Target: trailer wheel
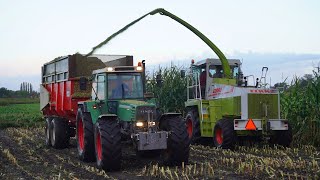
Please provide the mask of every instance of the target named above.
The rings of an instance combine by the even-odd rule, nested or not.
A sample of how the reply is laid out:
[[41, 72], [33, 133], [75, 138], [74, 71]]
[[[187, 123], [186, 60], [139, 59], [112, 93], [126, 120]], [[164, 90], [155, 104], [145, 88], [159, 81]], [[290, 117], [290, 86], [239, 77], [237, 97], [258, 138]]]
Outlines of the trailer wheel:
[[168, 139], [168, 146], [166, 150], [164, 150], [162, 156], [163, 156], [164, 164], [169, 165], [179, 165], [183, 162], [187, 164], [189, 158], [190, 142], [187, 130], [185, 127], [185, 124], [182, 117], [180, 116], [172, 116], [174, 117], [169, 117], [166, 119], [166, 127], [163, 129], [170, 132]]
[[90, 114], [88, 113], [82, 112], [82, 111], [79, 107], [78, 111], [76, 119], [77, 119], [76, 128], [76, 134], [77, 144], [78, 156], [81, 161], [90, 162], [94, 161], [95, 160], [94, 151], [94, 130], [93, 125]]
[[54, 148], [59, 149], [66, 148], [69, 144], [69, 140], [70, 140], [68, 132], [68, 128], [69, 128], [66, 120], [64, 119], [55, 117], [51, 122], [51, 144]]
[[289, 123], [288, 126], [288, 130], [280, 131], [275, 131], [275, 135], [271, 138], [271, 142], [274, 144], [277, 144], [285, 147], [289, 147], [292, 141], [292, 129]]
[[201, 134], [200, 131], [200, 123], [198, 115], [198, 113], [194, 110], [190, 111], [189, 111], [186, 117], [185, 121], [187, 129], [189, 139], [191, 144], [193, 144], [199, 140]]
[[230, 119], [222, 119], [218, 121], [214, 128], [214, 133], [213, 137], [214, 145], [217, 147], [225, 149], [234, 149], [236, 141], [236, 135], [234, 129], [233, 121]]
[[45, 145], [48, 147], [52, 146], [51, 145], [51, 132], [52, 128], [51, 125], [52, 117], [48, 117], [46, 118], [45, 131]]
[[98, 168], [102, 169], [106, 171], [115, 171], [120, 170], [122, 156], [121, 143], [121, 138], [120, 127], [117, 121], [115, 120], [106, 119], [102, 119], [96, 123], [95, 130], [95, 148], [97, 163]]

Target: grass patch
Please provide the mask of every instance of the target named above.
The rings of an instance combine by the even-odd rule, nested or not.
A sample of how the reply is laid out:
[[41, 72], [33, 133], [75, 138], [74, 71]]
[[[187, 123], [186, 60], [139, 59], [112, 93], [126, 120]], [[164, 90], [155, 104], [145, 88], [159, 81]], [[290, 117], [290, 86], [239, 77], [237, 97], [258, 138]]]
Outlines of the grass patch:
[[32, 126], [36, 126], [41, 125], [43, 121], [42, 119], [42, 115], [40, 112], [40, 104], [38, 103], [32, 103], [30, 104], [13, 104], [5, 106], [0, 106], [0, 128], [13, 127]]
[[0, 98], [0, 106], [4, 106], [12, 104], [24, 104], [39, 103], [40, 99], [39, 101], [39, 98]]

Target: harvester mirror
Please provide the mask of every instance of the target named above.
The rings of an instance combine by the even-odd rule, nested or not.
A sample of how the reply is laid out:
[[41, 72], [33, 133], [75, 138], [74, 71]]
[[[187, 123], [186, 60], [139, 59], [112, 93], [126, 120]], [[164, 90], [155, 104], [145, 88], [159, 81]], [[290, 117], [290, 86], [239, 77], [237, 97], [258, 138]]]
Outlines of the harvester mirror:
[[88, 79], [85, 77], [80, 77], [79, 82], [80, 90], [86, 90], [87, 88], [87, 83]]
[[159, 74], [156, 76], [156, 80], [157, 86], [161, 87], [162, 85], [162, 79], [161, 74]]
[[181, 70], [180, 73], [181, 78], [184, 78], [185, 76], [185, 70]]
[[154, 93], [150, 92], [146, 92], [145, 94], [144, 92], [144, 98], [149, 99], [154, 98]]

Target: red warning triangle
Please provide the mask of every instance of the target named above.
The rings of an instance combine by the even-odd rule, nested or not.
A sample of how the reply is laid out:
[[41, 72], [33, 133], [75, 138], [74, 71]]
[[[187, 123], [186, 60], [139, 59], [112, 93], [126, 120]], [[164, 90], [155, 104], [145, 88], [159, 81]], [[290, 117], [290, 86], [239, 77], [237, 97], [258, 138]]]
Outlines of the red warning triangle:
[[253, 121], [252, 119], [249, 119], [247, 123], [245, 128], [247, 129], [245, 130], [256, 130], [256, 126]]

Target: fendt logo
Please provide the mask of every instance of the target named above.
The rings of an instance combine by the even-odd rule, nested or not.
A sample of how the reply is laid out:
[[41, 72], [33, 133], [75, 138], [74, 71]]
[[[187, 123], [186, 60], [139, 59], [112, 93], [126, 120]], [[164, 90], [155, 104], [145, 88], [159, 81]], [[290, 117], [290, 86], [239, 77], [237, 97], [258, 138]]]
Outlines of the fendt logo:
[[250, 90], [250, 93], [276, 93], [276, 90], [266, 89], [256, 89], [254, 90]]

